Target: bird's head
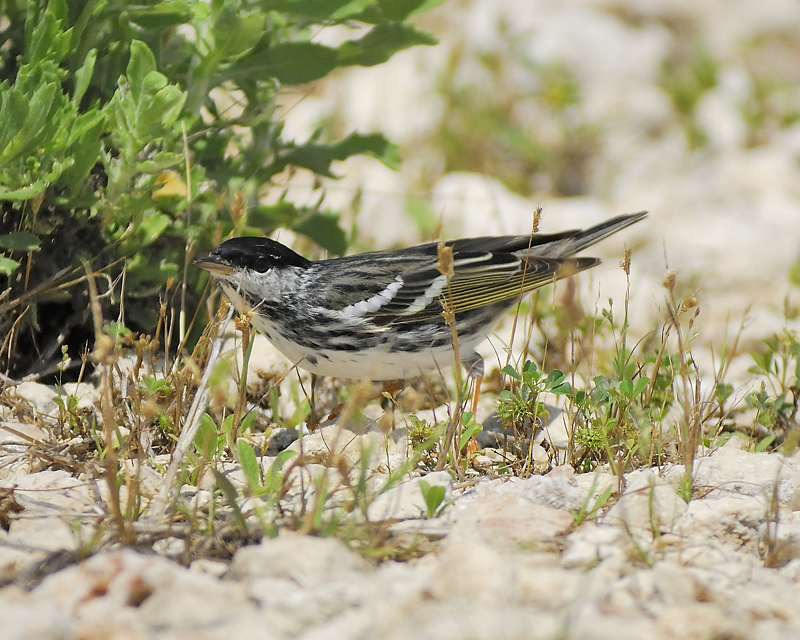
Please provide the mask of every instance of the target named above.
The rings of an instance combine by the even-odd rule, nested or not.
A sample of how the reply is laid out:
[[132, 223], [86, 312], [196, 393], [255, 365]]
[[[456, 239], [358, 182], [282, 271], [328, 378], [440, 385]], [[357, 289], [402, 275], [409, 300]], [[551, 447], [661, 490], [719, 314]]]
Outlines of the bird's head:
[[233, 274], [249, 271], [260, 273], [265, 273], [273, 269], [278, 270], [289, 267], [308, 267], [311, 262], [282, 244], [265, 237], [238, 237], [223, 242], [206, 257], [195, 260], [193, 264], [207, 271], [213, 276], [220, 279], [225, 279]]
[[206, 257], [195, 260], [194, 265], [209, 272], [218, 283], [240, 312], [245, 312], [256, 306], [262, 307], [276, 303], [285, 297], [288, 293], [296, 290], [298, 270], [302, 270], [314, 264], [280, 243], [265, 237], [238, 237], [223, 242]]

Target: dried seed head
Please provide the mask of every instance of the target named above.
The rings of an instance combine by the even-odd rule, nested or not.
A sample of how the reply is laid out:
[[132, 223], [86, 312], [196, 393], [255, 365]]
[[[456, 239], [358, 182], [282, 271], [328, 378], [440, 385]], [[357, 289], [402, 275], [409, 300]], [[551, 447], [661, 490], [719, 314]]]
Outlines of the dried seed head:
[[542, 214], [542, 207], [538, 205], [534, 212], [532, 222], [532, 233], [537, 233], [539, 230], [539, 226]]
[[437, 270], [448, 278], [450, 278], [454, 275], [453, 256], [453, 248], [446, 246], [444, 242], [440, 242], [438, 245], [438, 257]]
[[235, 318], [234, 323], [236, 329], [243, 333], [249, 331], [249, 327], [252, 316], [254, 312], [250, 311], [245, 313], [240, 314]]
[[235, 224], [241, 219], [245, 211], [245, 196], [243, 191], [239, 190], [234, 193], [232, 205], [231, 206], [231, 217]]
[[677, 278], [676, 272], [669, 270], [667, 273], [663, 282], [663, 286], [673, 295], [675, 289]]
[[692, 295], [683, 301], [681, 305], [680, 312], [682, 313], [698, 306], [699, 305], [699, 301], [696, 296]]
[[100, 364], [105, 364], [110, 363], [113, 359], [115, 347], [115, 339], [109, 335], [104, 333], [97, 336], [95, 342], [94, 357], [96, 362]]
[[631, 248], [626, 247], [624, 252], [624, 256], [621, 262], [620, 261], [620, 265], [623, 270], [628, 277], [630, 276], [631, 256]]

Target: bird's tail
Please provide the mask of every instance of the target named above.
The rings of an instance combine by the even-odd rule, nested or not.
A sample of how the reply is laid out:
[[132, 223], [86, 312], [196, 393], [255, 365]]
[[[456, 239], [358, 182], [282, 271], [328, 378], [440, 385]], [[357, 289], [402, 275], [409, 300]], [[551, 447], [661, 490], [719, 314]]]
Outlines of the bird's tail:
[[562, 258], [571, 256], [621, 230], [643, 219], [647, 214], [646, 210], [641, 212], [617, 216], [585, 230], [573, 230], [551, 235], [534, 236], [535, 241], [531, 247], [531, 252], [537, 256], [544, 257]]

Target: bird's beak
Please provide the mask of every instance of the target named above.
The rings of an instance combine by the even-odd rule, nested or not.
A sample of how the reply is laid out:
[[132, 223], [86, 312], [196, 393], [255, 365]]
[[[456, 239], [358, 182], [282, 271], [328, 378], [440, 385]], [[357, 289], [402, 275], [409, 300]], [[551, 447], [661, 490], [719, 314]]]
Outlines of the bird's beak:
[[194, 265], [210, 273], [215, 276], [226, 276], [233, 272], [233, 268], [219, 257], [212, 254], [206, 257], [197, 259], [193, 261]]

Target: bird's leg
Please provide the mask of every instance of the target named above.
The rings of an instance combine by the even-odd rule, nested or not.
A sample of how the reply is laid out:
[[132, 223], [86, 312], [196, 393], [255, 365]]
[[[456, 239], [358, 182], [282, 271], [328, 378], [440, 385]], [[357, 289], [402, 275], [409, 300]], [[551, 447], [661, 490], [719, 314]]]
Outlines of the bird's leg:
[[317, 380], [317, 376], [315, 373], [311, 373], [311, 377], [310, 404], [310, 412], [308, 421], [310, 427], [312, 424], [314, 429], [318, 424], [318, 420], [316, 415], [315, 396], [315, 389]]
[[474, 352], [466, 358], [461, 360], [467, 370], [469, 376], [473, 381], [473, 386], [471, 407], [471, 411], [474, 417], [476, 414], [482, 379], [484, 375], [484, 363], [482, 357], [476, 352]]
[[478, 377], [479, 378], [474, 378], [474, 387], [472, 399], [471, 411], [474, 417], [476, 415], [481, 386], [482, 378]]

